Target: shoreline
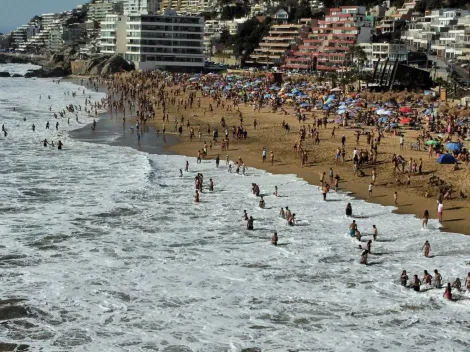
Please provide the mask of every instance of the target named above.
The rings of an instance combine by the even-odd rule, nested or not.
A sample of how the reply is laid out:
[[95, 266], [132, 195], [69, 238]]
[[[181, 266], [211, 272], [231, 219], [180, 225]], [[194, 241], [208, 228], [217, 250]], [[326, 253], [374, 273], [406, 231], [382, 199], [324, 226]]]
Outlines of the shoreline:
[[[345, 193], [354, 199], [359, 199], [367, 202], [384, 206], [391, 206], [395, 208], [391, 211], [396, 214], [407, 215], [414, 215], [417, 220], [417, 224], [421, 226], [422, 213], [428, 208], [430, 215], [430, 219], [437, 219], [436, 206], [436, 199], [432, 198], [419, 198], [411, 194], [407, 194], [399, 193], [399, 201], [398, 206], [394, 204], [393, 195], [394, 191], [388, 188], [381, 186], [375, 186], [374, 189], [375, 194], [372, 198], [368, 198], [368, 191], [363, 182], [353, 182], [356, 180], [340, 180], [339, 185], [339, 190]], [[253, 167], [257, 169], [261, 169], [273, 174], [293, 174], [314, 186], [320, 187], [319, 177], [322, 170], [327, 171], [330, 165], [323, 165], [306, 168], [302, 168], [291, 165], [287, 166], [283, 165], [278, 165], [270, 166], [268, 162], [264, 163], [260, 160], [254, 159], [252, 155], [247, 155], [245, 152], [243, 158], [247, 167]], [[455, 206], [452, 201], [446, 201], [446, 204], [451, 204], [451, 208], [444, 211], [444, 224], [439, 228], [441, 232], [453, 233], [457, 233], [465, 235], [470, 235], [470, 227], [464, 224], [466, 207]], [[191, 147], [197, 143], [179, 139], [178, 143], [164, 148], [168, 152], [184, 156], [194, 157]], [[230, 156], [230, 160], [237, 160], [236, 156], [237, 149], [224, 152]], [[206, 160], [215, 160], [216, 155], [221, 153], [209, 152]], [[322, 197], [320, 192], [313, 196]], [[258, 148], [260, 156], [262, 147]], [[369, 180], [369, 176], [361, 178]], [[221, 163], [224, 158], [221, 155]]]
[[[437, 218], [437, 206], [435, 197], [425, 198], [412, 191], [419, 191], [419, 185], [428, 177], [420, 176], [417, 182], [418, 186], [405, 189], [391, 185], [389, 181], [381, 179], [381, 169], [375, 186], [373, 197], [368, 198], [368, 185], [370, 181], [370, 169], [364, 169], [366, 176], [362, 177], [354, 177], [349, 163], [337, 165], [329, 159], [316, 160], [305, 167], [300, 167], [299, 162], [295, 160], [289, 161], [290, 156], [283, 150], [280, 154], [282, 159], [275, 158], [274, 167], [261, 161], [261, 148], [266, 145], [269, 155], [270, 145], [279, 143], [279, 139], [270, 137], [266, 141], [262, 141], [251, 126], [248, 139], [240, 141], [232, 141], [228, 152], [221, 152], [219, 143], [214, 150], [208, 150], [207, 160], [214, 159], [218, 153], [222, 162], [227, 154], [232, 161], [242, 156], [247, 166], [262, 169], [273, 174], [294, 174], [314, 186], [319, 186], [319, 180], [321, 172], [327, 172], [330, 167], [341, 176], [339, 189], [353, 198], [381, 205], [394, 207], [393, 213], [414, 215], [417, 219], [417, 228], [421, 228], [421, 220], [424, 210], [429, 210], [431, 220]], [[117, 114], [118, 118], [107, 111], [97, 122], [98, 133], [103, 123], [109, 123], [115, 127], [119, 126], [122, 135], [111, 143], [106, 144], [129, 147], [152, 154], [174, 154], [196, 158], [198, 149], [202, 149], [202, 144], [204, 140], [208, 141], [212, 139], [205, 133], [200, 143], [196, 141], [190, 142], [185, 128], [182, 138], [176, 133], [168, 132], [172, 123], [168, 123], [166, 137], [172, 141], [167, 144], [164, 137], [163, 145], [159, 137], [164, 135], [155, 133], [162, 123], [157, 116], [152, 120], [147, 121], [147, 133], [142, 134], [142, 140], [146, 140], [150, 148], [146, 148], [129, 138], [126, 132], [135, 122], [135, 116], [127, 113], [126, 127], [123, 131], [121, 123], [122, 113]], [[449, 232], [470, 235], [470, 220], [466, 218], [467, 205], [466, 201], [454, 199], [445, 201], [443, 226], [439, 227], [441, 232]], [[208, 107], [204, 99], [200, 109], [194, 109], [187, 111], [175, 111], [174, 107], [170, 111], [170, 122], [177, 115], [186, 115], [190, 120], [193, 127], [198, 123], [203, 126], [210, 121], [211, 127], [220, 116], [224, 116], [227, 120], [233, 120], [229, 113], [223, 112], [219, 114], [216, 110], [210, 115], [198, 115], [203, 108]], [[249, 108], [240, 106], [244, 119], [255, 117], [263, 124], [266, 112], [255, 115], [250, 113]], [[279, 117], [271, 114], [269, 123], [279, 124], [282, 119], [290, 119], [291, 115]], [[330, 133], [332, 128], [330, 124], [326, 130], [321, 129], [323, 136], [320, 146], [330, 143], [324, 136]], [[354, 129], [337, 129], [338, 134], [345, 133], [351, 142]], [[279, 132], [270, 124], [266, 129], [269, 135]], [[398, 206], [394, 204], [394, 191], [398, 191]], [[79, 139], [91, 142], [97, 142], [81, 135]], [[422, 150], [420, 156], [425, 158], [427, 153]], [[385, 138], [384, 142], [389, 143], [392, 136]], [[311, 118], [303, 124], [312, 124]], [[388, 155], [390, 150], [385, 150], [382, 154]], [[383, 165], [383, 161], [379, 160], [378, 167]], [[106, 88], [101, 87], [100, 91], [106, 92]], [[426, 170], [425, 175], [434, 173]], [[76, 131], [85, 130], [88, 126]], [[331, 145], [328, 154], [332, 152]], [[271, 147], [276, 150], [277, 146]]]

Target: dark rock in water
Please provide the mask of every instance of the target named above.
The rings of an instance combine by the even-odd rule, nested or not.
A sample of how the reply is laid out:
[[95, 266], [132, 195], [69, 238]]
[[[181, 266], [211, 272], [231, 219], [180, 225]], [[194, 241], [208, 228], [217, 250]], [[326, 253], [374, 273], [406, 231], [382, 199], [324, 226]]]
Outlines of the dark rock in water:
[[13, 78], [15, 78], [24, 77], [20, 74], [14, 74], [10, 76]]
[[69, 71], [61, 67], [56, 67], [52, 68], [43, 68], [27, 72], [24, 77], [26, 78], [30, 78], [35, 77], [42, 78], [63, 77], [69, 75]]
[[27, 317], [32, 314], [31, 313], [28, 308], [21, 306], [16, 306], [12, 305], [14, 306], [5, 306], [0, 308], [0, 321]]
[[29, 351], [29, 345], [12, 343], [8, 343], [0, 342], [0, 352], [12, 352]]
[[5, 72], [4, 71], [0, 72], [0, 77], [6, 77], [4, 78], [9, 77], [11, 76], [9, 72]]
[[14, 298], [10, 299], [0, 300], [0, 306], [8, 304], [13, 304], [21, 302], [26, 301], [26, 299], [21, 299]]
[[256, 348], [250, 348], [242, 349], [241, 352], [261, 352], [263, 351], [259, 348], [255, 347]]

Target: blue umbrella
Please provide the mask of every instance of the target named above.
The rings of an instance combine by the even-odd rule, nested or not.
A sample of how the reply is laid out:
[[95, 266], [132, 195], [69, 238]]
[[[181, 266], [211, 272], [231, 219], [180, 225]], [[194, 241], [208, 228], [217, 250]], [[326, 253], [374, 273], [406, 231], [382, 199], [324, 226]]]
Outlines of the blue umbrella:
[[271, 98], [271, 94], [265, 94], [264, 97], [265, 99], [270, 98]]
[[450, 151], [454, 152], [458, 152], [462, 149], [462, 145], [458, 143], [451, 142], [446, 145], [446, 148]]

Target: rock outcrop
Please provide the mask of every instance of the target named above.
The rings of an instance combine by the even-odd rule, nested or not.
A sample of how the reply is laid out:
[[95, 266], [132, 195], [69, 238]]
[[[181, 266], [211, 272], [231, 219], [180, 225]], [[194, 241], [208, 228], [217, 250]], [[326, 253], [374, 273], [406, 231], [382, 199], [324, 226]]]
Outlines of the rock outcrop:
[[73, 75], [94, 76], [105, 76], [113, 74], [118, 72], [122, 72], [134, 70], [134, 66], [128, 63], [126, 60], [119, 56], [111, 56], [96, 55], [87, 60], [77, 60], [71, 63], [71, 71]]
[[14, 74], [10, 76], [13, 78], [17, 78], [24, 77], [20, 74]]
[[0, 73], [0, 77], [7, 78], [11, 76], [9, 72], [5, 72], [3, 71], [1, 72]]

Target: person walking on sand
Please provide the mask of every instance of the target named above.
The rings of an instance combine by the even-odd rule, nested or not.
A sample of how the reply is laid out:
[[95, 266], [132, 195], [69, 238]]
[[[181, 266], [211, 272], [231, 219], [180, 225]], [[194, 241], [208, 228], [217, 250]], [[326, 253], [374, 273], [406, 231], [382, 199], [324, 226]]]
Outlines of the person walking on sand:
[[371, 182], [368, 187], [368, 198], [371, 198], [372, 197], [372, 193], [373, 185]]
[[372, 180], [371, 184], [374, 185], [375, 185], [376, 178], [377, 174], [375, 166], [372, 171], [372, 177], [371, 175]]
[[429, 256], [431, 248], [430, 244], [428, 240], [426, 240], [422, 248], [424, 251], [424, 256], [427, 257]]
[[429, 218], [429, 214], [428, 210], [425, 210], [423, 214], [422, 224], [422, 228], [427, 228]]
[[442, 201], [439, 201], [437, 209], [437, 211], [439, 223], [442, 223], [443, 219], [443, 205]]
[[273, 167], [274, 161], [274, 153], [271, 149], [270, 156], [271, 164]]
[[394, 204], [397, 205], [398, 205], [397, 199], [398, 201], [398, 195], [396, 191], [394, 193]]
[[267, 152], [265, 147], [263, 147], [262, 152], [262, 163], [265, 163], [266, 161], [267, 156]]

